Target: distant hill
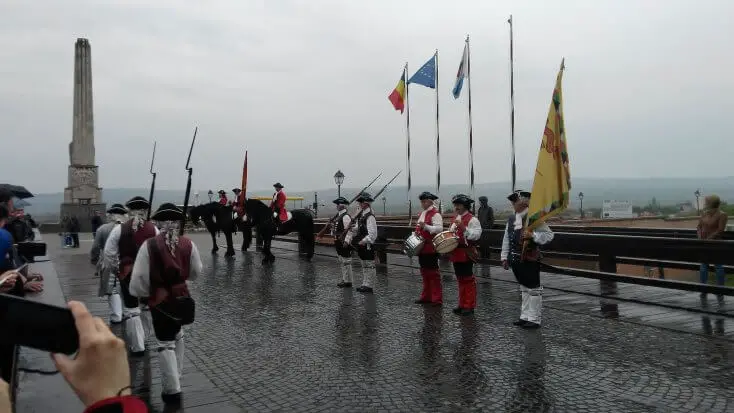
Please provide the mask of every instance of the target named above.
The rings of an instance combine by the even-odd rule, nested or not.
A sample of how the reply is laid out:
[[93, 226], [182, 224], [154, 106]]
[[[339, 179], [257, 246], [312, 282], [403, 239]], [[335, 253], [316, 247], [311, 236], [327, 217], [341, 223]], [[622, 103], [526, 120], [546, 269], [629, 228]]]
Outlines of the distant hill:
[[[572, 201], [574, 208], [578, 208], [578, 192], [584, 192], [584, 208], [599, 208], [605, 199], [626, 200], [637, 206], [646, 206], [654, 197], [659, 205], [672, 205], [682, 202], [695, 201], [694, 191], [700, 188], [703, 195], [716, 193], [725, 201], [734, 202], [734, 177], [720, 178], [688, 178], [592, 179], [578, 178], [573, 180]], [[63, 200], [63, 193], [39, 194], [28, 200], [32, 205], [25, 210], [42, 220], [53, 220], [58, 218], [60, 204]], [[488, 197], [492, 206], [501, 210], [509, 206], [505, 198], [510, 190], [510, 182], [477, 184], [476, 196], [484, 195]], [[303, 206], [314, 202], [314, 193], [318, 193], [318, 203], [324, 205], [319, 209], [324, 212], [333, 212], [332, 200], [338, 195], [335, 187], [308, 191], [287, 191], [288, 195], [306, 197]], [[406, 186], [390, 186], [380, 198], [385, 195], [388, 213], [395, 214], [407, 213]], [[108, 204], [122, 203], [136, 195], [147, 196], [149, 188], [105, 188], [103, 194], [104, 199]], [[184, 190], [157, 190], [154, 199], [154, 204], [165, 202], [183, 203]], [[469, 185], [446, 185], [441, 188], [441, 195], [447, 200], [454, 194], [460, 192], [469, 193]], [[412, 190], [414, 201], [414, 212], [418, 206], [417, 195], [424, 190], [435, 191], [435, 187], [423, 186], [414, 186]], [[342, 195], [350, 198], [361, 188], [342, 188]], [[272, 189], [249, 191], [255, 195], [268, 196], [272, 194]], [[200, 202], [208, 201], [207, 190], [198, 190]], [[530, 181], [519, 181], [517, 188], [530, 189], [531, 185]], [[379, 181], [369, 190], [373, 194], [385, 184]], [[374, 204], [375, 211], [382, 212], [383, 204], [381, 199]], [[197, 190], [192, 190], [192, 201]]]

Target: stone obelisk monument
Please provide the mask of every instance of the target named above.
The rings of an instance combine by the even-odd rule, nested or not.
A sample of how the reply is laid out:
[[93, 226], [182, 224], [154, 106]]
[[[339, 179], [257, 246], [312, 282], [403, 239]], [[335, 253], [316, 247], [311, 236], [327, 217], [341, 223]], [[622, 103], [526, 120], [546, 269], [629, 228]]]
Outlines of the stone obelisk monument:
[[102, 201], [102, 190], [98, 184], [98, 168], [95, 163], [93, 104], [91, 54], [90, 44], [87, 39], [78, 38], [75, 45], [75, 54], [72, 141], [69, 145], [70, 164], [68, 168], [68, 185], [64, 191], [64, 201], [61, 205], [61, 218], [76, 216], [82, 227], [82, 231], [89, 231], [91, 227], [91, 217], [98, 211], [104, 213], [106, 206]]

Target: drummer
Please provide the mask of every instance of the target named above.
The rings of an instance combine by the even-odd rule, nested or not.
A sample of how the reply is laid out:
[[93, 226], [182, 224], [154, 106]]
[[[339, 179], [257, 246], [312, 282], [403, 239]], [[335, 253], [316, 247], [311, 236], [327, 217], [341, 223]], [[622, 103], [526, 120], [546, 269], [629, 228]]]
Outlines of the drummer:
[[458, 194], [453, 197], [452, 201], [456, 214], [449, 230], [454, 232], [458, 238], [459, 244], [457, 248], [451, 252], [450, 259], [453, 265], [457, 280], [459, 292], [458, 306], [452, 311], [456, 314], [463, 315], [472, 315], [476, 306], [476, 281], [473, 271], [473, 265], [479, 256], [474, 244], [481, 238], [482, 230], [479, 220], [471, 214], [470, 209], [474, 201], [466, 195]]
[[417, 223], [415, 234], [419, 235], [425, 242], [418, 254], [418, 260], [423, 282], [423, 288], [419, 299], [414, 302], [419, 304], [442, 305], [442, 289], [441, 280], [438, 262], [438, 253], [436, 252], [432, 242], [435, 235], [443, 231], [443, 220], [441, 215], [435, 205], [435, 201], [439, 198], [435, 195], [427, 191], [419, 194], [419, 199], [423, 210], [420, 214]]

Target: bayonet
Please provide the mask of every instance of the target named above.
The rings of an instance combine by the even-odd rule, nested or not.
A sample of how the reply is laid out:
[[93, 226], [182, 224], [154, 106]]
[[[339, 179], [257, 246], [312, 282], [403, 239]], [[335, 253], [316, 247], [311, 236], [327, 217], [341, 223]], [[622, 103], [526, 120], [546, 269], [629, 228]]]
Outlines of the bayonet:
[[380, 174], [364, 187], [351, 199], [350, 204], [350, 205], [354, 202], [355, 202], [358, 197], [371, 186], [375, 181], [381, 177], [382, 173], [380, 173]]
[[195, 129], [192, 140], [186, 163], [185, 170], [187, 171], [188, 175], [186, 188], [184, 202], [184, 207], [183, 216], [179, 230], [179, 236], [182, 236], [184, 233], [184, 229], [188, 213], [188, 205], [190, 194], [191, 187], [192, 167], [190, 167], [190, 162], [198, 130], [198, 125]]
[[382, 188], [373, 198], [376, 202], [377, 199], [386, 189], [400, 174], [403, 171], [399, 171], [392, 179], [385, 184]]
[[149, 205], [147, 213], [147, 220], [150, 220], [152, 211], [153, 198], [154, 194], [156, 178], [158, 173], [153, 171], [155, 158], [157, 143], [158, 142], [154, 141], [154, 146], [150, 166], [150, 173], [152, 176], [152, 180], [150, 188], [149, 199], [148, 198]]

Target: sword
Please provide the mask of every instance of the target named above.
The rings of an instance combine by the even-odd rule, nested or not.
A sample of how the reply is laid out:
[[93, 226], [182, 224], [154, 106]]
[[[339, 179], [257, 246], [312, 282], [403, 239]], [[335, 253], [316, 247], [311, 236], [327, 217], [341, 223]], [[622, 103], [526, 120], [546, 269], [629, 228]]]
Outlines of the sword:
[[157, 143], [158, 142], [154, 141], [154, 146], [151, 160], [150, 169], [150, 173], [152, 176], [152, 180], [150, 188], [149, 199], [148, 198], [149, 205], [147, 213], [147, 220], [150, 220], [151, 216], [153, 199], [155, 187], [155, 181], [158, 173], [153, 171], [155, 156]]
[[190, 162], [193, 149], [198, 130], [198, 125], [194, 132], [190, 148], [188, 155], [185, 169], [188, 173], [187, 183], [186, 188], [184, 202], [184, 211], [179, 231], [179, 236], [183, 236], [188, 212], [188, 204], [190, 195], [191, 185], [192, 169], [194, 169], [190, 167]]

